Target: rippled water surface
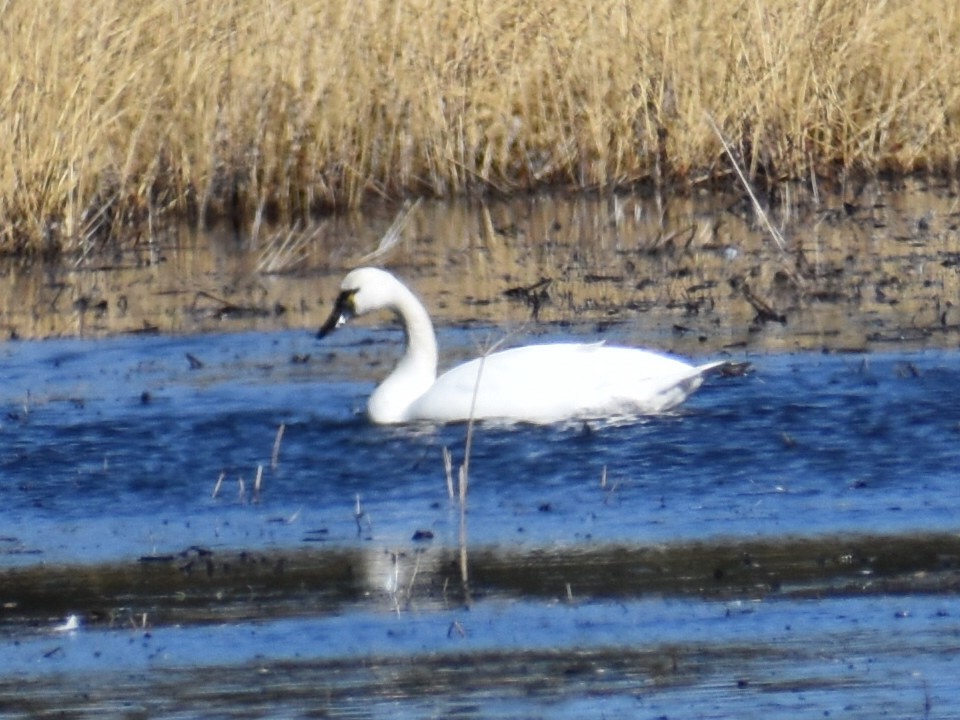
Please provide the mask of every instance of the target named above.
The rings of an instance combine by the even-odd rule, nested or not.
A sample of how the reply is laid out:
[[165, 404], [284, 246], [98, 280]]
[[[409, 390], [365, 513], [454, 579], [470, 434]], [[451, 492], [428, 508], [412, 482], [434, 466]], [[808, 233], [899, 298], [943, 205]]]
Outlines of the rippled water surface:
[[[295, 546], [314, 530], [329, 544], [355, 541], [357, 496], [364, 514], [360, 535], [385, 543], [406, 541], [416, 530], [430, 529], [442, 541], [456, 541], [456, 519], [448, 502], [442, 448], [462, 458], [465, 426], [382, 428], [368, 424], [361, 411], [374, 383], [366, 379], [397, 339], [395, 330], [359, 330], [323, 345], [304, 333], [13, 343], [5, 347], [4, 425], [0, 438], [5, 488], [3, 563], [101, 560], [178, 550], [191, 544]], [[476, 432], [471, 469], [471, 541], [485, 544], [539, 544], [599, 541], [661, 542], [716, 537], [956, 528], [956, 468], [960, 466], [960, 407], [952, 392], [960, 383], [960, 364], [954, 352], [932, 351], [902, 354], [842, 355], [765, 355], [748, 359], [755, 369], [744, 378], [713, 378], [676, 414], [620, 426], [482, 427]], [[486, 331], [441, 333], [442, 346], [468, 351]], [[273, 450], [280, 425], [285, 426], [273, 468]]]
[[[2, 348], [0, 471], [4, 501], [0, 507], [0, 697], [12, 716], [65, 709], [77, 716], [257, 715], [357, 717], [799, 717], [948, 717], [960, 703], [956, 682], [960, 632], [957, 469], [960, 465], [960, 355], [951, 350], [850, 354], [732, 354], [754, 368], [746, 377], [713, 378], [676, 414], [619, 425], [477, 427], [471, 460], [466, 533], [471, 579], [468, 593], [459, 584], [460, 512], [447, 490], [443, 448], [462, 461], [465, 426], [374, 428], [360, 414], [366, 397], [397, 351], [398, 331], [357, 326], [321, 343], [303, 331], [6, 343]], [[443, 356], [464, 357], [498, 336], [493, 328], [441, 329]], [[55, 630], [72, 613], [80, 623], [76, 630]], [[556, 340], [553, 329], [523, 341]], [[594, 337], [595, 328], [564, 329]]]

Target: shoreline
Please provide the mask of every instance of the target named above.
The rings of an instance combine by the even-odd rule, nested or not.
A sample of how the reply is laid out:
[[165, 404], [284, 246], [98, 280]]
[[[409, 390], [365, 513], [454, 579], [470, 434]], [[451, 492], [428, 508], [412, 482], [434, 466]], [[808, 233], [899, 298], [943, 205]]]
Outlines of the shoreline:
[[[266, 227], [259, 236], [239, 235], [229, 227], [205, 234], [184, 228], [125, 252], [92, 253], [69, 262], [0, 261], [0, 325], [9, 339], [90, 338], [143, 334], [188, 335], [209, 332], [299, 329], [313, 332], [325, 320], [343, 273], [360, 264], [382, 265], [405, 279], [423, 299], [438, 327], [493, 327], [508, 332], [554, 333], [569, 328], [601, 337], [611, 330], [625, 342], [692, 356], [716, 351], [791, 350], [866, 351], [880, 346], [956, 348], [960, 341], [960, 201], [951, 183], [905, 177], [894, 184], [865, 186], [857, 197], [823, 196], [820, 204], [774, 207], [767, 212], [786, 241], [781, 250], [741, 193], [662, 197], [615, 194], [530, 195], [498, 201], [426, 201], [401, 208], [385, 203], [366, 212], [328, 216], [299, 231]], [[376, 249], [391, 234], [394, 243], [383, 253]], [[375, 326], [389, 322], [386, 316], [370, 321]]]

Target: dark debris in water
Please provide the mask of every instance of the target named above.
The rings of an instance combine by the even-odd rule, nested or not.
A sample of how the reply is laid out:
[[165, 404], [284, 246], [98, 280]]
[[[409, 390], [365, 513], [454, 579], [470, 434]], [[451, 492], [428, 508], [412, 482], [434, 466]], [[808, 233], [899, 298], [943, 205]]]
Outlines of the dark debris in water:
[[[587, 697], [600, 698], [618, 693], [637, 695], [637, 707], [642, 707], [642, 694], [657, 688], [695, 688], [705, 675], [723, 672], [731, 665], [738, 668], [793, 660], [794, 651], [742, 646], [721, 649], [660, 645], [641, 648], [591, 648], [567, 650], [532, 649], [519, 652], [491, 650], [463, 654], [452, 651], [415, 657], [382, 655], [328, 659], [289, 659], [204, 668], [152, 668], [149, 673], [128, 673], [126, 677], [92, 674], [80, 691], [61, 680], [0, 678], [0, 699], [6, 707], [34, 711], [43, 708], [52, 716], [92, 717], [92, 705], [102, 715], [105, 702], [113, 701], [125, 711], [123, 717], [173, 716], [260, 717], [379, 717], [384, 707], [386, 716], [405, 716], [413, 703], [410, 716], [419, 716], [425, 702], [444, 711], [434, 716], [484, 719], [502, 698], [523, 698], [524, 702], [547, 703], [554, 708], [560, 701]], [[805, 685], [807, 691], [844, 688], [844, 677], [825, 677]], [[770, 682], [741, 680], [729, 684], [741, 692], [750, 684], [762, 692], [771, 689]], [[463, 626], [454, 622], [448, 633], [451, 642], [465, 638]], [[529, 716], [510, 703], [511, 717]], [[51, 660], [64, 653], [61, 645], [50, 650]]]
[[[459, 550], [452, 548], [421, 546], [416, 553], [397, 556], [393, 564], [409, 564], [416, 580], [409, 587], [410, 599], [458, 603], [484, 596], [586, 600], [616, 598], [626, 600], [652, 595], [702, 598], [707, 600], [762, 599], [960, 592], [960, 535], [933, 534], [864, 536], [709, 542], [647, 547], [614, 545], [560, 549], [527, 549], [477, 548], [469, 551], [469, 591], [466, 595], [460, 580]], [[257, 618], [336, 613], [367, 602], [383, 588], [383, 553], [366, 548], [310, 548], [274, 552], [218, 551], [193, 546], [176, 555], [146, 556], [135, 562], [99, 565], [41, 566], [6, 570], [0, 576], [0, 626], [12, 631], [79, 612], [89, 624], [114, 624], [145, 613], [154, 625], [236, 621]]]
[[530, 307], [531, 312], [533, 319], [538, 319], [542, 307], [550, 301], [548, 289], [554, 280], [545, 277], [533, 284], [528, 286], [512, 287], [504, 291], [503, 295], [509, 299], [523, 303]]

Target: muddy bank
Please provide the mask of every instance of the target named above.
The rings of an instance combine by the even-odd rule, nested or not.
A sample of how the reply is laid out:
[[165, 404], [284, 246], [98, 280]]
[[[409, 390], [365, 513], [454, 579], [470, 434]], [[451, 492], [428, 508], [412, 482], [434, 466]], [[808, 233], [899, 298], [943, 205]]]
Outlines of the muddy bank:
[[471, 548], [468, 555], [469, 583], [464, 587], [457, 550], [414, 543], [406, 551], [344, 549], [243, 552], [192, 547], [173, 555], [145, 556], [133, 561], [97, 565], [43, 566], [7, 570], [0, 573], [1, 629], [16, 633], [29, 627], [48, 628], [61, 618], [76, 614], [86, 627], [118, 628], [232, 622], [335, 614], [377, 608], [401, 612], [462, 605], [495, 598], [560, 600], [573, 603], [615, 599], [624, 601], [653, 596], [720, 601], [956, 593], [960, 590], [960, 536], [915, 534], [787, 539], [782, 541], [738, 540], [657, 546], [576, 546], [568, 548]]
[[[284, 715], [291, 717], [581, 717], [594, 715], [672, 717], [687, 714], [787, 719], [806, 714], [866, 719], [880, 716], [949, 718], [956, 701], [955, 670], [957, 623], [953, 607], [960, 580], [960, 542], [955, 535], [913, 534], [785, 540], [527, 550], [479, 548], [470, 551], [471, 601], [462, 594], [453, 550], [425, 548], [391, 557], [382, 551], [314, 550], [259, 554], [189, 549], [180, 554], [112, 565], [8, 571], [2, 579], [5, 620], [0, 633], [11, 638], [1, 659], [0, 702], [7, 711], [28, 716], [65, 715], [78, 718]], [[57, 630], [66, 612], [80, 613], [78, 628]]]
[[[598, 335], [613, 322], [625, 325], [635, 342], [696, 355], [725, 348], [861, 350], [894, 345], [954, 347], [960, 339], [960, 214], [957, 196], [950, 185], [907, 180], [865, 186], [801, 205], [785, 202], [769, 210], [785, 241], [781, 249], [742, 196], [709, 194], [680, 198], [625, 196], [532, 196], [490, 203], [421, 203], [411, 211], [393, 250], [374, 260], [404, 276], [422, 296], [439, 324], [481, 323], [533, 335], [539, 328], [571, 325], [577, 333]], [[342, 274], [374, 250], [400, 210], [384, 206], [365, 215], [332, 217], [302, 231], [277, 230], [250, 239], [222, 231], [204, 235], [173, 231], [115, 255], [82, 257], [52, 266], [6, 262], [0, 270], [0, 322], [9, 337], [90, 336], [124, 333], [188, 333], [285, 328], [315, 329], [325, 317]]]

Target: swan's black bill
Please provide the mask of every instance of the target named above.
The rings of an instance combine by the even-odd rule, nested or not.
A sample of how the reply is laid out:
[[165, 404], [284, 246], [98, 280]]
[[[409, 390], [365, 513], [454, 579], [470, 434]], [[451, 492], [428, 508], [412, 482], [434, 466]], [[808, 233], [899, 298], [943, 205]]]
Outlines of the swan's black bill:
[[341, 326], [354, 316], [355, 312], [354, 305], [354, 297], [357, 290], [345, 290], [340, 292], [337, 298], [333, 309], [329, 317], [320, 328], [317, 334], [317, 339], [322, 339]]

